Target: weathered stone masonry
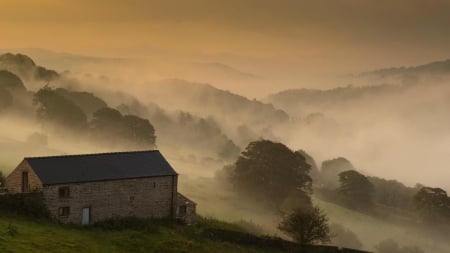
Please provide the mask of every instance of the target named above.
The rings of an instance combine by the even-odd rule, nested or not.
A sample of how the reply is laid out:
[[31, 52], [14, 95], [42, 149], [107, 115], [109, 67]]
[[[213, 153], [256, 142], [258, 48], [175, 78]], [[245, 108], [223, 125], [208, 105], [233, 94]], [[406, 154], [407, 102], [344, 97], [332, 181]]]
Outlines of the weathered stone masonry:
[[[177, 191], [176, 176], [166, 176], [164, 177], [156, 177], [107, 181], [66, 184], [45, 186], [43, 192], [45, 203], [53, 217], [64, 223], [81, 223], [82, 217], [82, 209], [86, 207], [90, 208], [91, 215], [90, 220], [92, 222], [110, 218], [125, 217], [131, 216], [145, 218], [155, 217], [156, 218], [171, 217], [177, 205], [176, 200], [173, 196]], [[69, 197], [59, 197], [59, 189], [62, 187], [68, 187], [69, 191]], [[60, 216], [58, 212], [61, 207], [70, 207], [69, 216]]]
[[41, 191], [43, 186], [39, 178], [35, 173], [30, 166], [27, 161], [24, 160], [15, 168], [7, 178], [5, 188], [7, 188], [9, 193], [22, 193], [22, 176], [25, 171], [28, 175], [28, 184], [26, 192]]

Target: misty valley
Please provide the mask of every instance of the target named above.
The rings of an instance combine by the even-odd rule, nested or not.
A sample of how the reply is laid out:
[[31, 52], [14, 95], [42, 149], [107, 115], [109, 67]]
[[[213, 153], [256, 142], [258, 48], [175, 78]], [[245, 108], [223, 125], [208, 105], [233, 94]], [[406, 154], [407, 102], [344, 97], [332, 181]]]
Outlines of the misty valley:
[[[450, 137], [450, 60], [412, 67], [382, 69], [353, 75], [348, 83], [329, 89], [282, 89], [262, 96], [257, 82], [270, 82], [262, 77], [219, 63], [198, 63], [175, 66], [173, 76], [168, 66], [143, 60], [96, 58], [59, 54], [48, 51], [29, 51], [34, 58], [21, 52], [0, 54], [0, 198], [7, 177], [24, 157], [148, 150], [160, 150], [179, 173], [178, 189], [196, 203], [201, 225], [209, 219], [238, 228], [240, 233], [261, 237], [272, 236], [281, 240], [310, 245], [329, 245], [377, 253], [450, 253], [450, 196], [449, 151]], [[312, 225], [311, 229], [297, 230], [302, 221]], [[9, 210], [0, 204], [0, 216]], [[0, 242], [7, 240], [0, 230]], [[0, 224], [11, 224], [0, 217]], [[207, 252], [200, 248], [191, 252]], [[220, 252], [248, 252], [227, 250]]]

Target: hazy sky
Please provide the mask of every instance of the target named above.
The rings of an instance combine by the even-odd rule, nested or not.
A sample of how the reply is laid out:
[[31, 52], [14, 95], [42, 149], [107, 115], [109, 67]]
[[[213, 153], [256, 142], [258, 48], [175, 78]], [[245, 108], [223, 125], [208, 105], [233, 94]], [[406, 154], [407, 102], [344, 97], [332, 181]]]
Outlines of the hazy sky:
[[410, 65], [450, 58], [450, 0], [235, 0], [79, 0], [75, 1], [59, 0], [0, 0], [0, 48], [12, 48], [35, 47], [100, 56], [131, 57], [144, 57], [160, 54], [165, 54], [180, 57], [214, 57], [226, 59], [238, 59], [249, 62], [259, 62], [269, 68], [274, 64], [280, 68], [307, 73], [311, 71], [334, 73], [344, 73], [350, 71], [361, 71], [385, 66]]

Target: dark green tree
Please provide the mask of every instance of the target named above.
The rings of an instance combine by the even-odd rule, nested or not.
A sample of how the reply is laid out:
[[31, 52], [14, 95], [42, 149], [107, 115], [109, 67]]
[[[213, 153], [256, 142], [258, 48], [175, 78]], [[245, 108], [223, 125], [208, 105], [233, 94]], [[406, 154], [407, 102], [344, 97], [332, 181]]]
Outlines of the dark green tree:
[[415, 208], [424, 222], [428, 223], [433, 225], [438, 224], [442, 225], [450, 222], [450, 200], [445, 190], [439, 188], [423, 187], [416, 193], [413, 200]]
[[291, 195], [307, 196], [308, 200], [311, 189], [312, 178], [309, 175], [310, 166], [306, 161], [305, 157], [297, 152], [293, 152], [283, 144], [265, 140], [251, 142], [241, 154], [237, 160], [231, 178], [232, 182], [237, 190], [242, 193], [274, 208], [278, 208], [285, 198]]
[[100, 109], [93, 113], [93, 117], [90, 123], [92, 129], [95, 133], [97, 135], [105, 137], [108, 136], [116, 137], [117, 138], [122, 136], [124, 131], [123, 117], [121, 113], [117, 110], [108, 107]]
[[87, 117], [83, 111], [71, 101], [58, 94], [56, 91], [48, 86], [46, 86], [39, 90], [34, 96], [33, 103], [38, 105], [37, 114], [38, 118], [44, 121], [54, 123], [58, 125], [63, 126], [69, 129], [74, 129], [78, 130], [83, 129], [87, 127]]
[[4, 70], [0, 70], [0, 88], [9, 89], [7, 90], [14, 91], [25, 91], [26, 89], [21, 79], [16, 75], [8, 71]]
[[369, 181], [373, 184], [374, 188], [374, 201], [380, 204], [392, 207], [404, 209], [411, 209], [412, 205], [413, 196], [418, 192], [418, 188], [408, 187], [401, 183], [395, 180], [389, 180], [381, 178], [375, 177], [368, 177]]
[[326, 243], [330, 241], [330, 232], [328, 224], [328, 219], [321, 209], [316, 207], [312, 208], [301, 208], [295, 210], [284, 218], [278, 226], [280, 230], [288, 235], [293, 239], [299, 243], [304, 244]]
[[103, 100], [96, 96], [92, 93], [86, 92], [71, 91], [63, 88], [57, 88], [56, 91], [59, 94], [63, 96], [67, 99], [71, 101], [83, 110], [83, 112], [90, 116], [95, 112], [103, 108], [107, 108], [107, 104]]
[[372, 184], [370, 182], [365, 176], [354, 170], [350, 170], [339, 173], [339, 180], [341, 184], [338, 190], [340, 196], [344, 204], [349, 207], [354, 209], [363, 210], [367, 210], [373, 206], [373, 202], [372, 198], [374, 189]]
[[335, 189], [340, 186], [339, 185], [339, 180], [338, 176], [341, 172], [355, 169], [351, 162], [345, 158], [341, 157], [333, 159], [324, 161], [321, 166], [320, 175], [320, 181], [326, 188]]
[[103, 108], [93, 113], [93, 118], [90, 123], [93, 134], [98, 138], [102, 139], [105, 143], [125, 145], [126, 146], [132, 146], [138, 148], [154, 148], [156, 137], [154, 128], [148, 120], [132, 115], [127, 115], [123, 116], [118, 110], [110, 108]]
[[129, 140], [138, 145], [142, 147], [154, 147], [155, 145], [156, 138], [155, 134], [155, 130], [152, 124], [146, 119], [141, 118], [137, 116], [131, 115], [125, 115], [123, 118], [123, 123], [126, 129], [125, 133], [125, 137]]
[[304, 156], [306, 160], [307, 163], [311, 166], [310, 175], [314, 182], [317, 180], [319, 180], [319, 170], [316, 162], [314, 158], [305, 151], [303, 150], [297, 150], [297, 152]]

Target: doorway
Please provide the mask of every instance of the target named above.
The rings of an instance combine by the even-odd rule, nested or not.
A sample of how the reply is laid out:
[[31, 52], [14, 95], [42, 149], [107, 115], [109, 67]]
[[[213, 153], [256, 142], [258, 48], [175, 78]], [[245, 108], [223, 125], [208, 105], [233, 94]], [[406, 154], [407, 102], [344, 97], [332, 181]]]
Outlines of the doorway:
[[91, 214], [90, 209], [92, 208], [88, 207], [86, 207], [82, 209], [82, 225], [86, 225], [90, 224], [90, 212]]

